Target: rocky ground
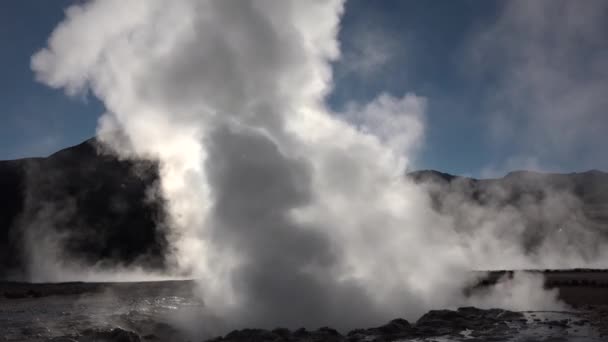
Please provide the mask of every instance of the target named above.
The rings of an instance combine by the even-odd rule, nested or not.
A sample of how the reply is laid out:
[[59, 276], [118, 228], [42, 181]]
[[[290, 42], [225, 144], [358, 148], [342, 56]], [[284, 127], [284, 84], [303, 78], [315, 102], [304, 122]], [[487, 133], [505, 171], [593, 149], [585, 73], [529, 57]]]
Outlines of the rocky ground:
[[[315, 330], [278, 328], [273, 330], [247, 329], [233, 331], [223, 336], [210, 339], [202, 337], [203, 323], [208, 317], [201, 316], [203, 305], [193, 294], [194, 283], [190, 281], [172, 281], [170, 282], [31, 284], [9, 283], [0, 284], [0, 341], [52, 341], [57, 342], [82, 341], [212, 341], [216, 342], [261, 341], [292, 341], [296, 342], [331, 341], [438, 341], [608, 341], [608, 306], [574, 302], [571, 310], [562, 312], [515, 312], [498, 309], [484, 310], [467, 306], [456, 310], [436, 310], [428, 312], [414, 323], [398, 318], [378, 327], [339, 332], [329, 327], [322, 327]], [[571, 296], [578, 289], [586, 292], [586, 287], [577, 287], [568, 282], [569, 297], [579, 300], [587, 296]], [[194, 326], [202, 330], [192, 330]]]
[[433, 310], [424, 315], [415, 324], [402, 319], [395, 319], [379, 327], [353, 330], [344, 335], [331, 328], [324, 327], [314, 331], [277, 329], [271, 331], [256, 329], [247, 329], [235, 331], [212, 340], [216, 342], [259, 341], [292, 341], [296, 342], [313, 341], [352, 342], [375, 341], [379, 342], [390, 341], [545, 341], [608, 341], [608, 332], [605, 328], [605, 317], [608, 311], [593, 312], [596, 308], [587, 308], [588, 311], [564, 312], [516, 312], [498, 309], [485, 310], [472, 307], [465, 307], [455, 310]]
[[142, 340], [173, 341], [187, 340], [184, 327], [180, 326], [183, 317], [190, 317], [190, 313], [202, 312], [202, 304], [193, 293], [194, 281], [161, 281], [159, 282], [31, 284], [15, 283], [0, 284], [0, 341], [138, 341]]

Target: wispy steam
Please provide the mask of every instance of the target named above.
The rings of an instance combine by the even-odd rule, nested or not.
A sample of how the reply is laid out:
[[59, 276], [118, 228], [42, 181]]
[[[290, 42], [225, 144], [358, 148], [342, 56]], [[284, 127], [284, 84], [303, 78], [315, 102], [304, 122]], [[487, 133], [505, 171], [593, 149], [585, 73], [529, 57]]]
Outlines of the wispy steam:
[[608, 29], [608, 3], [602, 0], [578, 1], [536, 1], [516, 0], [501, 3], [497, 20], [475, 34], [470, 45], [470, 58], [469, 68], [473, 73], [492, 81], [488, 86], [492, 88], [490, 98], [485, 99], [488, 116], [489, 132], [493, 141], [503, 147], [508, 145], [515, 153], [506, 167], [523, 168], [530, 165], [559, 170], [560, 164], [576, 155], [579, 167], [604, 168], [608, 166], [603, 150], [596, 148], [607, 143], [605, 129], [608, 125], [605, 109], [608, 105], [608, 100], [605, 95], [608, 88], [608, 46], [605, 35]]
[[[291, 326], [307, 325], [366, 326], [398, 316], [413, 318], [430, 308], [462, 304], [461, 288], [471, 280], [468, 270], [497, 255], [495, 250], [472, 249], [454, 227], [454, 219], [432, 210], [426, 190], [403, 178], [411, 156], [423, 138], [425, 99], [409, 93], [399, 99], [384, 94], [368, 104], [353, 105], [344, 113], [333, 115], [323, 101], [332, 88], [331, 62], [339, 58], [337, 32], [343, 1], [218, 1], [104, 0], [71, 7], [50, 38], [48, 46], [33, 57], [32, 66], [40, 81], [73, 94], [90, 91], [104, 102], [107, 112], [99, 122], [98, 136], [119, 155], [153, 158], [161, 162], [161, 190], [168, 202], [171, 251], [176, 272], [189, 272], [199, 278], [207, 309], [234, 325]], [[498, 229], [489, 229], [478, 238], [491, 245], [502, 237]], [[533, 296], [540, 286], [521, 286], [517, 296]], [[479, 220], [469, 220], [466, 224], [479, 224]]]

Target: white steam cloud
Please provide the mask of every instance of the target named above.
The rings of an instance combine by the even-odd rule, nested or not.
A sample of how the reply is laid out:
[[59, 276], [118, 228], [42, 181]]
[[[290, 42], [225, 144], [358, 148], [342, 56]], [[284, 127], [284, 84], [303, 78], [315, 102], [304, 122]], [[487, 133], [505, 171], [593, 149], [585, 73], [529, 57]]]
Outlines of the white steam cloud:
[[508, 146], [514, 154], [505, 165], [492, 165], [501, 171], [505, 168], [523, 168], [528, 167], [556, 169], [576, 156], [577, 167], [594, 168], [608, 168], [604, 150], [598, 147], [608, 144], [606, 132], [608, 99], [605, 95], [608, 88], [608, 45], [605, 38], [608, 27], [608, 2], [601, 0], [577, 1], [560, 0], [538, 1], [514, 0], [500, 3], [497, 20], [484, 27], [473, 35], [469, 47], [469, 69], [473, 74], [493, 80], [489, 86], [493, 87], [492, 95], [484, 100], [488, 114], [488, 131], [494, 143], [501, 147]]
[[[108, 112], [99, 120], [98, 136], [121, 157], [148, 157], [161, 162], [161, 190], [169, 205], [173, 272], [200, 277], [202, 294], [208, 310], [236, 325], [277, 326], [317, 326], [330, 324], [342, 328], [373, 325], [398, 316], [414, 318], [430, 308], [463, 304], [461, 288], [473, 280], [467, 270], [509, 254], [482, 246], [505, 246], [492, 228], [473, 242], [482, 247], [475, 249], [454, 228], [454, 219], [432, 210], [426, 190], [404, 179], [404, 172], [424, 135], [425, 99], [409, 93], [400, 98], [382, 95], [368, 104], [355, 104], [336, 116], [323, 103], [332, 86], [331, 62], [340, 57], [337, 34], [343, 1], [231, 1], [98, 0], [68, 8], [65, 20], [54, 30], [47, 47], [34, 56], [31, 63], [39, 81], [72, 94], [91, 92], [103, 102]], [[526, 305], [555, 306], [554, 296], [536, 296], [542, 284], [519, 279], [514, 292], [499, 295], [526, 298]]]

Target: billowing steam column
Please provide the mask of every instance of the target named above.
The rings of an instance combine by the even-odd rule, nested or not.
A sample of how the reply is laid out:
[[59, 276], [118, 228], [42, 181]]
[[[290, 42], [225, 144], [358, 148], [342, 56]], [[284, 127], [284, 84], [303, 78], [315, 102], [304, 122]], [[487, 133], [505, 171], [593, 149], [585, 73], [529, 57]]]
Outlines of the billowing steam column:
[[431, 211], [425, 192], [402, 178], [409, 156], [422, 139], [425, 100], [410, 93], [400, 98], [383, 94], [371, 103], [358, 106], [338, 118], [325, 107], [324, 98], [332, 89], [331, 62], [340, 56], [336, 37], [343, 1], [223, 1], [99, 0], [68, 8], [65, 20], [54, 30], [47, 47], [33, 56], [32, 67], [40, 81], [74, 95], [89, 91], [104, 102], [107, 111], [99, 122], [98, 134], [119, 156], [152, 158], [161, 161], [161, 192], [168, 201], [175, 272], [187, 272], [201, 279], [203, 298], [210, 311], [236, 325], [277, 326], [318, 326], [330, 324], [339, 327], [366, 326], [398, 316], [414, 317], [432, 306], [443, 306], [460, 302], [460, 289], [466, 281], [469, 259], [448, 221]]

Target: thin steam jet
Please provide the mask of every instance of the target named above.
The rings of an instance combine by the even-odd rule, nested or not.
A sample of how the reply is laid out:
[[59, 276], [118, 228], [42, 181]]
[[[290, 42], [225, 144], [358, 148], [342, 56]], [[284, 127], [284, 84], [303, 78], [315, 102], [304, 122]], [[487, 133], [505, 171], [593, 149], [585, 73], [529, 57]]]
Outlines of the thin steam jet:
[[200, 280], [201, 295], [209, 312], [231, 326], [289, 327], [330, 325], [342, 328], [373, 325], [401, 315], [412, 319], [429, 309], [467, 304], [547, 308], [558, 306], [553, 292], [544, 291], [537, 278], [517, 277], [513, 287], [499, 288], [488, 297], [465, 299], [461, 289], [476, 280], [468, 271], [488, 260], [526, 259], [524, 250], [492, 229], [470, 242], [454, 228], [454, 219], [433, 210], [426, 189], [403, 177], [412, 157], [424, 136], [426, 99], [409, 92], [400, 97], [382, 94], [370, 103], [351, 107], [346, 113], [332, 113], [323, 101], [333, 88], [331, 62], [341, 57], [337, 37], [343, 1], [231, 1], [97, 0], [68, 8], [63, 22], [56, 27], [46, 47], [32, 57], [32, 67], [39, 81], [72, 95], [91, 93], [103, 102], [107, 111], [99, 120], [98, 137], [118, 156], [157, 159], [161, 166], [161, 191], [167, 202], [170, 251], [174, 274], [187, 273]]

